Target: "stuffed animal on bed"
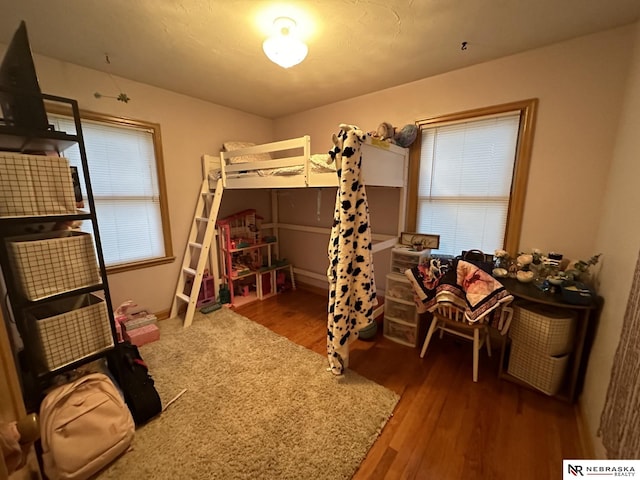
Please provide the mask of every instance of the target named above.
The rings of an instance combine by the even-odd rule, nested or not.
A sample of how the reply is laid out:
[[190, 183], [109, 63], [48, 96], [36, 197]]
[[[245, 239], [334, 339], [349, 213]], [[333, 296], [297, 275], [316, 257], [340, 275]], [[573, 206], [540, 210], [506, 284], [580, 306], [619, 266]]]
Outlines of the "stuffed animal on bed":
[[387, 122], [382, 122], [378, 127], [376, 131], [376, 137], [382, 140], [386, 140], [391, 141], [394, 139], [395, 132], [395, 128], [391, 124]]
[[408, 124], [403, 127], [399, 131], [388, 122], [383, 122], [378, 127], [376, 131], [373, 135], [381, 140], [385, 140], [407, 149], [416, 139], [418, 131], [418, 127], [413, 124]]
[[398, 145], [404, 148], [408, 148], [415, 140], [417, 136], [418, 131], [418, 127], [414, 124], [407, 124], [398, 132], [394, 133], [394, 142]]

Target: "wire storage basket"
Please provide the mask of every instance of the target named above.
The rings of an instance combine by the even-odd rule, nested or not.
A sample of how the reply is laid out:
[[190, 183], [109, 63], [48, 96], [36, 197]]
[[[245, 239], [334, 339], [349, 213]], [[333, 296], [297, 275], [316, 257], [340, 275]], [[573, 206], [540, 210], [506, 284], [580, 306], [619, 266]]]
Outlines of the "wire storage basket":
[[54, 370], [97, 353], [102, 352], [114, 346], [110, 323], [105, 301], [95, 295], [85, 294], [84, 295], [53, 301], [29, 311], [28, 317], [35, 332], [41, 349], [44, 372]]
[[28, 155], [11, 152], [0, 152], [0, 217], [34, 216], [72, 214], [76, 212], [76, 205], [72, 178], [68, 160], [62, 157], [39, 155]]
[[561, 310], [529, 303], [514, 304], [514, 313], [509, 333], [510, 338], [517, 344], [524, 345], [542, 354], [550, 356], [557, 356], [567, 354], [573, 350], [576, 325], [576, 312], [565, 309]]
[[526, 345], [513, 342], [511, 348], [508, 367], [508, 373], [548, 395], [553, 395], [557, 394], [562, 385], [569, 359], [569, 355], [555, 356], [546, 355]]
[[16, 283], [23, 295], [29, 300], [34, 301], [76, 289], [100, 284], [101, 280], [92, 239], [90, 234], [77, 231], [61, 230], [38, 234], [7, 238], [9, 257], [16, 279]]

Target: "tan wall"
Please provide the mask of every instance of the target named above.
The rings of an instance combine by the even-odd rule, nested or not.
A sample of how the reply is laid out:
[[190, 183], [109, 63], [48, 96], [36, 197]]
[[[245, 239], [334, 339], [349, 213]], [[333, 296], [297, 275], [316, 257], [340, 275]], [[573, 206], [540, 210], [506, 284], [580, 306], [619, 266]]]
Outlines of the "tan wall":
[[633, 37], [633, 27], [627, 27], [608, 31], [466, 68], [375, 93], [355, 98], [276, 120], [276, 135], [277, 139], [306, 134], [312, 135], [312, 152], [324, 152], [331, 146], [331, 135], [340, 123], [353, 123], [368, 131], [373, 130], [384, 120], [399, 126], [424, 118], [535, 97], [540, 99], [522, 233], [521, 249], [539, 248], [543, 251], [559, 251], [568, 256], [587, 257], [594, 253], [596, 232], [611, 155], [629, 60], [629, 45]]
[[[36, 55], [35, 60], [42, 92], [76, 99], [82, 109], [160, 123], [161, 129], [173, 247], [176, 260], [169, 264], [110, 275], [109, 280], [113, 304], [117, 306], [128, 298], [156, 313], [170, 308], [186, 242], [193, 216], [201, 179], [201, 157], [203, 153], [216, 154], [224, 141], [235, 140], [253, 141], [257, 143], [270, 141], [273, 137], [273, 121], [150, 86], [117, 78], [117, 84], [106, 74]], [[223, 215], [251, 206], [268, 204], [268, 194], [264, 192], [257, 195], [265, 200], [257, 202], [237, 191], [225, 195], [222, 207]], [[118, 86], [132, 98], [128, 105], [109, 98], [97, 99], [93, 95], [96, 91], [106, 95], [118, 95]], [[266, 208], [261, 213], [270, 217], [270, 209]]]
[[640, 225], [637, 221], [640, 196], [637, 180], [640, 176], [640, 163], [638, 159], [640, 148], [640, 57], [640, 22], [635, 29], [635, 42], [630, 42], [628, 47], [632, 55], [632, 64], [627, 80], [615, 149], [605, 192], [602, 218], [596, 243], [596, 250], [604, 252], [600, 277], [600, 292], [605, 301], [590, 359], [583, 394], [581, 400], [583, 411], [590, 427], [597, 455], [604, 458], [605, 453], [600, 441], [596, 436], [608, 386], [614, 355], [618, 344], [634, 270], [640, 247]]

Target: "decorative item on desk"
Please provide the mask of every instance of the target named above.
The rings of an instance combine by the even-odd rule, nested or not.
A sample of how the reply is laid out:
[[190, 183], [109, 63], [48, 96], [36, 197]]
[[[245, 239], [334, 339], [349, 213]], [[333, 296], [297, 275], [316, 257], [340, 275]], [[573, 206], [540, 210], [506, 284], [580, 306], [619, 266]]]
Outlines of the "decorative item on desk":
[[509, 273], [508, 268], [509, 268], [510, 258], [509, 254], [505, 250], [499, 249], [495, 250], [493, 259], [494, 261], [494, 267], [492, 273], [494, 277], [501, 278], [507, 277]]
[[503, 278], [507, 277], [509, 273], [507, 269], [505, 268], [494, 268], [492, 272], [493, 276], [497, 278]]
[[593, 293], [589, 287], [584, 283], [573, 281], [565, 281], [561, 287], [563, 300], [568, 303], [578, 305], [590, 305], [593, 300]]
[[589, 283], [592, 280], [589, 275], [589, 271], [590, 267], [597, 264], [600, 256], [600, 254], [593, 256], [588, 261], [579, 260], [570, 262], [563, 259], [563, 255], [555, 253], [550, 253], [548, 258], [543, 256], [543, 263], [538, 272], [538, 277], [541, 281], [539, 287], [542, 291], [550, 291], [554, 294], [559, 287], [570, 285], [570, 282], [580, 281]]
[[516, 278], [518, 267], [517, 261], [515, 259], [511, 259], [509, 260], [508, 269], [508, 277], [511, 278]]
[[593, 256], [586, 261], [582, 260], [573, 261], [569, 263], [565, 271], [565, 277], [569, 280], [578, 280], [584, 282], [589, 280], [589, 273], [590, 267], [597, 264], [601, 255], [602, 254], [598, 254]]
[[540, 277], [544, 279], [544, 263], [545, 257], [543, 257], [539, 249], [532, 249], [530, 253], [520, 252], [517, 257], [517, 269], [516, 278], [523, 283], [534, 281]]
[[510, 259], [508, 252], [502, 249], [495, 250], [493, 259], [495, 268], [500, 268], [507, 269]]
[[556, 286], [560, 286], [565, 280], [564, 276], [558, 275], [552, 275], [547, 277], [548, 282], [552, 285]]
[[516, 276], [517, 280], [523, 283], [528, 283], [534, 280], [535, 276], [534, 272], [529, 270], [518, 270], [516, 274]]
[[554, 265], [559, 268], [561, 262], [563, 258], [563, 254], [558, 253], [554, 252], [550, 252], [548, 255], [548, 262], [550, 265]]

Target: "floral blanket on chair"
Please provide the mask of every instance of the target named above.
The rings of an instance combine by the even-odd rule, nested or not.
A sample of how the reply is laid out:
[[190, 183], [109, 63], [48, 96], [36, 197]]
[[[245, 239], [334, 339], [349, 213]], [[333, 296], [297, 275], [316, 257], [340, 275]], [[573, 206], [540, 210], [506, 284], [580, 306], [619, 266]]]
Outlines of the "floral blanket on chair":
[[463, 260], [459, 260], [451, 265], [441, 266], [438, 260], [433, 260], [428, 264], [419, 265], [405, 271], [405, 275], [410, 281], [414, 291], [414, 297], [419, 313], [433, 311], [441, 301], [455, 304], [465, 311], [465, 317], [469, 323], [485, 322], [501, 330], [502, 326], [495, 324], [500, 320], [500, 315], [492, 315], [499, 312], [501, 306], [511, 302], [513, 297], [500, 282], [474, 264]]

